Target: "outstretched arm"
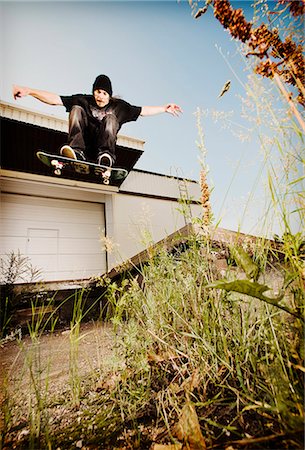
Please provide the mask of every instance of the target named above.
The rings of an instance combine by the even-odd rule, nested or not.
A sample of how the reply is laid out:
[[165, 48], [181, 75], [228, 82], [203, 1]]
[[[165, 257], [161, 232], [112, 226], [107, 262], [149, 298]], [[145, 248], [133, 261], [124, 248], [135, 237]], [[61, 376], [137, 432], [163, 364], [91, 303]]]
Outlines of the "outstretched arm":
[[30, 88], [16, 85], [14, 85], [13, 88], [13, 94], [15, 101], [18, 97], [19, 98], [29, 95], [35, 98], [44, 103], [51, 105], [63, 105], [62, 101], [59, 95], [45, 91]]
[[177, 105], [173, 103], [171, 103], [161, 106], [143, 106], [140, 115], [143, 116], [150, 116], [159, 114], [164, 113], [168, 113], [173, 115], [174, 116], [179, 116], [179, 113], [182, 113], [182, 109]]

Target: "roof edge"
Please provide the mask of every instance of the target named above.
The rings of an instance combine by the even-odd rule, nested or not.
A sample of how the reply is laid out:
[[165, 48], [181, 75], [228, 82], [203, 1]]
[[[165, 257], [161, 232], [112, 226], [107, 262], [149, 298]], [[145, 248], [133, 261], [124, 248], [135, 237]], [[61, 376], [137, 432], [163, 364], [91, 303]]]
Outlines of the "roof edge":
[[[54, 115], [34, 110], [21, 106], [17, 106], [11, 103], [0, 101], [0, 116], [6, 118], [38, 126], [55, 130], [66, 133], [68, 132], [68, 119], [59, 118]], [[140, 139], [119, 134], [117, 141], [117, 145], [144, 151], [144, 147], [145, 141]]]

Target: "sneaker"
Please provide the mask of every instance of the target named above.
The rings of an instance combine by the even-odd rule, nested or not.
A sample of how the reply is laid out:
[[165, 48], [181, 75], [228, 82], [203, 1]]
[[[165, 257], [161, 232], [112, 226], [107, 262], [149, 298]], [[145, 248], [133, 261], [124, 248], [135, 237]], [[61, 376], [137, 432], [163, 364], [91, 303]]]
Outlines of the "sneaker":
[[102, 153], [98, 156], [97, 160], [97, 164], [100, 165], [106, 166], [108, 167], [112, 167], [113, 161], [112, 157], [107, 153]]
[[65, 157], [68, 158], [78, 160], [85, 160], [85, 158], [82, 152], [80, 151], [75, 150], [71, 147], [68, 145], [64, 145], [60, 150], [60, 155]]

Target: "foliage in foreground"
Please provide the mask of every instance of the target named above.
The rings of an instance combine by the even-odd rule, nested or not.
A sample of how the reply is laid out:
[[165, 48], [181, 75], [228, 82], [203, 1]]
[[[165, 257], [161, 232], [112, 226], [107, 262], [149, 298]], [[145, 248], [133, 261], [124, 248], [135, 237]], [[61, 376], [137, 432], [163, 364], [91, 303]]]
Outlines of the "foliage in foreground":
[[[195, 429], [189, 430], [189, 434], [177, 433], [177, 425], [186, 408], [193, 407], [198, 417], [201, 433], [207, 445], [232, 442], [259, 448], [302, 448], [301, 439], [303, 423], [303, 389], [302, 320], [273, 306], [252, 297], [206, 288], [215, 279], [208, 240], [202, 243], [194, 240], [187, 251], [173, 255], [161, 252], [153, 257], [149, 266], [143, 269], [145, 287], [141, 289], [134, 283], [117, 298], [118, 291], [113, 293], [114, 315], [112, 320], [124, 330], [122, 337], [122, 348], [127, 368], [116, 393], [124, 421], [141, 422], [153, 413], [157, 424], [162, 427], [161, 441], [190, 445], [190, 448], [204, 448], [203, 444], [196, 447], [189, 440]], [[291, 301], [291, 291], [286, 290], [284, 302]], [[284, 285], [284, 273], [279, 272], [280, 282]], [[263, 277], [268, 279], [268, 272], [266, 268]]]
[[[22, 438], [13, 416], [19, 406], [13, 404], [13, 398], [8, 395], [3, 405], [7, 429], [2, 442], [4, 448], [45, 448], [136, 449], [203, 449], [210, 448], [283, 449], [302, 448], [304, 375], [303, 348], [303, 324], [299, 306], [304, 305], [304, 294], [300, 295], [298, 279], [287, 286], [285, 274], [289, 267], [285, 264], [277, 265], [276, 254], [266, 261], [260, 259], [260, 274], [253, 283], [267, 285], [273, 290], [282, 287], [286, 290], [280, 306], [287, 307], [288, 311], [254, 297], [209, 287], [221, 278], [212, 256], [215, 250], [205, 234], [190, 237], [188, 241], [170, 254], [162, 249], [150, 251], [150, 262], [139, 270], [143, 280], [140, 286], [137, 277], [130, 276], [118, 284], [104, 280], [109, 304], [108, 315], [116, 331], [115, 350], [117, 364], [81, 379], [75, 357], [80, 336], [70, 343], [70, 374], [78, 381], [77, 390], [73, 384], [55, 398], [48, 391], [49, 377], [42, 384], [39, 345], [35, 333], [32, 349], [26, 355], [26, 367], [29, 372], [33, 389], [27, 413], [21, 412], [21, 422], [28, 415], [27, 423], [22, 425]], [[241, 262], [238, 274], [232, 266], [227, 274], [232, 281], [245, 277]], [[258, 245], [251, 260], [258, 265], [262, 250]], [[75, 326], [80, 316], [76, 310], [75, 321], [71, 323], [70, 337], [75, 336]], [[75, 307], [82, 311], [78, 305], [82, 298], [81, 293], [75, 299]]]

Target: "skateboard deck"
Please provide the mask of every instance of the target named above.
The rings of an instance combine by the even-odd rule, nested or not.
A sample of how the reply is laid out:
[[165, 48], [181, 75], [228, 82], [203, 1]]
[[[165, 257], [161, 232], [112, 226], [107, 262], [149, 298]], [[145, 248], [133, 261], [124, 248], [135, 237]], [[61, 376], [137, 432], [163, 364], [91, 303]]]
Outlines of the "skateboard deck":
[[99, 165], [87, 161], [83, 161], [72, 159], [58, 155], [49, 154], [41, 151], [38, 151], [36, 154], [40, 161], [49, 167], [53, 169], [53, 174], [60, 176], [64, 170], [72, 171], [76, 173], [88, 175], [93, 174], [99, 177], [100, 181], [104, 184], [109, 184], [112, 182], [123, 181], [126, 177], [128, 175], [128, 171], [124, 169]]

